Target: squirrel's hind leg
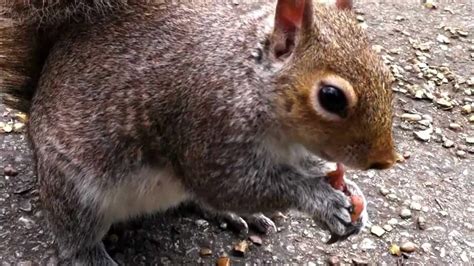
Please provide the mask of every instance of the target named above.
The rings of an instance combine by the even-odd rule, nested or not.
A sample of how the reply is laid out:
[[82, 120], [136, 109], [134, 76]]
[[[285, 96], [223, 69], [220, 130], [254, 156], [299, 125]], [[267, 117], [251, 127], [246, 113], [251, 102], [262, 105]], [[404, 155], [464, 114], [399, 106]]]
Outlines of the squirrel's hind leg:
[[101, 213], [98, 207], [93, 204], [89, 204], [84, 200], [83, 195], [75, 186], [70, 176], [74, 174], [69, 165], [65, 165], [63, 161], [51, 160], [57, 156], [44, 156], [44, 154], [37, 154], [37, 171], [40, 184], [40, 195], [43, 207], [46, 211], [46, 217], [48, 226], [54, 237], [58, 250], [60, 260], [66, 265], [117, 265], [115, 261], [109, 256], [102, 243], [102, 239], [108, 231], [112, 223], [106, 216]]

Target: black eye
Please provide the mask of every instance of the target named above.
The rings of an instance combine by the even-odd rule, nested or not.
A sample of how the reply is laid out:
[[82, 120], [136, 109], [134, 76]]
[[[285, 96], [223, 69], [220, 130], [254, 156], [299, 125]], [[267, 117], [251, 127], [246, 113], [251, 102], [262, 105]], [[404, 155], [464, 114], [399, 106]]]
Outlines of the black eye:
[[337, 87], [324, 85], [319, 91], [318, 96], [320, 105], [327, 111], [338, 115], [342, 117], [347, 116], [347, 112], [348, 102], [346, 97], [343, 91]]

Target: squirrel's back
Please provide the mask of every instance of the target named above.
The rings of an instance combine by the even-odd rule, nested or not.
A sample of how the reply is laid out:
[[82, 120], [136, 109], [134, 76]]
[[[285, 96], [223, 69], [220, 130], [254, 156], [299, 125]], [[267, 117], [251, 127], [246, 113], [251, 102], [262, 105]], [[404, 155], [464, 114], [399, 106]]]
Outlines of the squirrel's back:
[[27, 112], [45, 59], [61, 27], [66, 24], [93, 21], [95, 18], [109, 16], [127, 8], [129, 3], [138, 1], [116, 0], [32, 0], [28, 1], [20, 0], [11, 0], [0, 3], [0, 68], [2, 72], [0, 79], [0, 95], [3, 103], [12, 108]]

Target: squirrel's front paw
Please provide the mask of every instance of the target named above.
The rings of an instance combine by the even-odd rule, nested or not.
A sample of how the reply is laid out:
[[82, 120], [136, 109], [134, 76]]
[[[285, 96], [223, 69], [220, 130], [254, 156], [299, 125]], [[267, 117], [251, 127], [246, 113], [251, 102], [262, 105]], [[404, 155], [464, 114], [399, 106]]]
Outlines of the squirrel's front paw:
[[359, 233], [363, 225], [360, 220], [353, 222], [351, 218], [352, 206], [351, 198], [346, 195], [342, 192], [333, 188], [328, 183], [324, 182], [320, 185], [324, 187], [319, 193], [323, 192], [322, 202], [315, 214], [314, 220], [324, 228], [331, 232], [331, 238], [328, 243], [329, 244], [347, 239], [350, 236]]

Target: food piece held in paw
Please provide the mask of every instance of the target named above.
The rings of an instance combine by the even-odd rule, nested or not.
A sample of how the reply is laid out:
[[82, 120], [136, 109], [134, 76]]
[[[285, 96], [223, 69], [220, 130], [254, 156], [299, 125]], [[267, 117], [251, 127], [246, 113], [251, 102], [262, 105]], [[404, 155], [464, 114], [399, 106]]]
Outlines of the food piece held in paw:
[[357, 222], [355, 221], [359, 220], [361, 213], [363, 212], [364, 206], [363, 198], [357, 195], [351, 195], [352, 208], [351, 217], [351, 221], [353, 222]]
[[333, 188], [341, 191], [346, 192], [347, 189], [344, 180], [344, 167], [342, 163], [337, 163], [337, 169], [326, 174], [328, 179], [328, 181]]
[[351, 217], [352, 222], [356, 222], [360, 217], [364, 209], [364, 205], [363, 198], [359, 196], [350, 194], [352, 193], [348, 190], [344, 180], [344, 167], [342, 163], [337, 163], [337, 169], [328, 173], [327, 174], [327, 178], [329, 183], [334, 189], [339, 190], [345, 193], [346, 195], [351, 197], [352, 206]]

